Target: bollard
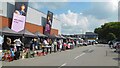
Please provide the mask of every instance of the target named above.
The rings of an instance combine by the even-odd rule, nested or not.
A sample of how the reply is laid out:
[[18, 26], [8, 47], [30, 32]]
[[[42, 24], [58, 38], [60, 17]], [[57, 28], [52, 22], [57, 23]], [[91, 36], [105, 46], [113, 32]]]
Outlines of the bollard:
[[107, 55], [107, 50], [106, 52], [106, 57]]

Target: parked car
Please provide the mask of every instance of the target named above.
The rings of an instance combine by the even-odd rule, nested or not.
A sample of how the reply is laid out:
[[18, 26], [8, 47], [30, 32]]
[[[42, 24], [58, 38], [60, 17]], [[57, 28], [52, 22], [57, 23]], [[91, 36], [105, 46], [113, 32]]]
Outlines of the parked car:
[[97, 40], [96, 42], [95, 40], [95, 44], [98, 44]]
[[80, 42], [79, 45], [82, 46], [83, 44], [83, 42]]
[[83, 45], [86, 46], [88, 45], [88, 42], [83, 42]]
[[117, 49], [114, 51], [120, 53], [120, 42], [116, 42], [115, 44], [114, 42], [114, 47], [113, 48]]
[[113, 44], [113, 48], [117, 49], [118, 47], [120, 50], [120, 42], [116, 42]]

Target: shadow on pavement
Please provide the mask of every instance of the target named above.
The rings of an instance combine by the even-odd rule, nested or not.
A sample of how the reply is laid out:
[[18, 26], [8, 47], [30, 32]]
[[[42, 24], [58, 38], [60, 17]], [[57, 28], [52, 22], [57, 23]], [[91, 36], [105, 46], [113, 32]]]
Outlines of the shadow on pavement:
[[120, 58], [113, 58], [114, 60], [119, 61], [120, 61]]

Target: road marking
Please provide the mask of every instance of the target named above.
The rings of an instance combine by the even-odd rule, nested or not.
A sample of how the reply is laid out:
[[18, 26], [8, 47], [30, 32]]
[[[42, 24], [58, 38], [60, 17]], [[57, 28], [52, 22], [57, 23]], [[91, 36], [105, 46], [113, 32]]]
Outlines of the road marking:
[[65, 63], [60, 66], [65, 66], [67, 64]]
[[63, 64], [59, 67], [57, 68], [60, 68], [66, 65], [68, 63], [65, 63]]
[[84, 55], [86, 53], [83, 53], [78, 56], [73, 59], [75, 59], [79, 58], [79, 57]]

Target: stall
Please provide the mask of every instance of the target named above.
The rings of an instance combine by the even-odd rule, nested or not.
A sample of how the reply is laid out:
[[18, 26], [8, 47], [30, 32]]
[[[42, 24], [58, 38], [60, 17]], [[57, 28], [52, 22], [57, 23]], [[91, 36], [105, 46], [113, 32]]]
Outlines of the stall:
[[22, 42], [24, 42], [24, 46], [28, 48], [30, 47], [31, 43], [30, 42], [33, 38], [37, 38], [38, 37], [26, 29], [23, 30], [19, 31], [18, 33], [21, 37], [22, 35]]
[[47, 37], [47, 36], [39, 32], [35, 32], [34, 35], [39, 37], [43, 37], [43, 38]]
[[38, 37], [39, 41], [39, 49], [42, 49], [43, 44], [41, 43], [43, 43], [43, 39], [47, 38], [47, 36], [37, 31], [37, 32], [34, 33], [35, 36]]

